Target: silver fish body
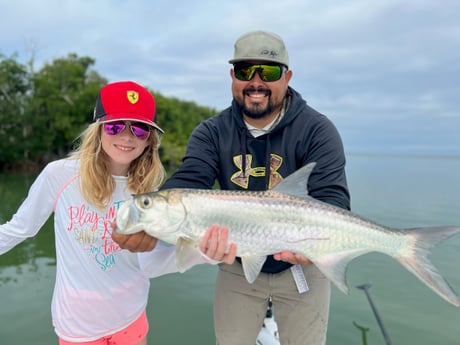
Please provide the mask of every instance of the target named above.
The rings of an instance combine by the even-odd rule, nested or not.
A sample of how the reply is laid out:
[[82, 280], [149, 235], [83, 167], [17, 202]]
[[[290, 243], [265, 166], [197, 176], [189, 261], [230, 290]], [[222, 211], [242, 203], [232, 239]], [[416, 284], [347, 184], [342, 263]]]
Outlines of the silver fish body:
[[315, 163], [311, 163], [286, 178], [272, 190], [259, 192], [186, 189], [173, 189], [136, 195], [120, 207], [117, 214], [117, 233], [130, 234], [143, 230], [151, 235], [176, 246], [176, 257], [178, 268], [186, 267], [187, 253], [198, 245], [206, 230], [213, 224], [229, 227], [229, 241], [237, 244], [237, 254], [242, 260], [243, 269], [248, 282], [252, 283], [260, 272], [267, 255], [286, 250], [303, 254], [307, 257], [342, 291], [347, 293], [346, 274], [347, 265], [353, 259], [368, 252], [381, 252], [394, 258], [435, 292], [453, 305], [460, 306], [460, 302], [456, 294], [428, 259], [431, 247], [460, 232], [460, 227], [436, 227], [401, 230], [386, 227], [348, 211], [309, 197], [305, 187]]

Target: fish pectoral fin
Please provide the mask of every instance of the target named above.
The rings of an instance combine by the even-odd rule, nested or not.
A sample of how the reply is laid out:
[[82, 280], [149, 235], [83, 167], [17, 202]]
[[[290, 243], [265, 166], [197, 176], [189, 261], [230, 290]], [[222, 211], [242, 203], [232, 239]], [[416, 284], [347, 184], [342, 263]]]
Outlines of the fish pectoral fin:
[[191, 267], [192, 262], [196, 261], [197, 256], [201, 256], [197, 243], [187, 238], [179, 238], [176, 243], [176, 248], [175, 253], [176, 259], [176, 263], [178, 270], [182, 273]]
[[267, 257], [265, 256], [245, 256], [241, 258], [243, 270], [244, 273], [247, 281], [251, 284], [255, 281], [261, 270], [263, 265], [265, 262]]
[[367, 252], [362, 250], [355, 250], [351, 251], [348, 251], [326, 255], [316, 258], [312, 259], [312, 261], [323, 274], [341, 291], [346, 294], [348, 294], [348, 289], [346, 277], [348, 263], [355, 258]]

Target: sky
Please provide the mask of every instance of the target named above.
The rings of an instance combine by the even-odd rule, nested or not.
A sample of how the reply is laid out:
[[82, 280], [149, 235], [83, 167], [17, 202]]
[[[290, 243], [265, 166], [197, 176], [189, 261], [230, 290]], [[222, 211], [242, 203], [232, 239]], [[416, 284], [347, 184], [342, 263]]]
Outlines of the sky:
[[[330, 118], [341, 133], [346, 152], [460, 156], [460, 0], [348, 0], [287, 0], [281, 1], [201, 0], [124, 0], [0, 0], [0, 53], [8, 57], [16, 53], [18, 61], [25, 63], [33, 58], [35, 70], [70, 53], [93, 58], [95, 70], [110, 81], [133, 80], [156, 92], [220, 110], [230, 105], [232, 97], [229, 60], [233, 54], [233, 45], [237, 38], [251, 30], [265, 30], [277, 33], [283, 38], [288, 49], [293, 76], [289, 85], [300, 92], [309, 105]], [[161, 125], [161, 113], [158, 120]]]

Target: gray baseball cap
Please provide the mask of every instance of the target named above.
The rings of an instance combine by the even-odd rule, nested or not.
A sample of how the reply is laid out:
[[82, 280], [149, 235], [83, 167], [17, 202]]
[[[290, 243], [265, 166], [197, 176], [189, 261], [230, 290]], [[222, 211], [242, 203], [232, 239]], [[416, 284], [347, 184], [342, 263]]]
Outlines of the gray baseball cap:
[[238, 62], [250, 60], [257, 60], [277, 63], [289, 66], [289, 57], [284, 43], [281, 37], [273, 33], [259, 30], [247, 33], [239, 38], [235, 43], [234, 48], [234, 55], [233, 59], [229, 60], [230, 65]]

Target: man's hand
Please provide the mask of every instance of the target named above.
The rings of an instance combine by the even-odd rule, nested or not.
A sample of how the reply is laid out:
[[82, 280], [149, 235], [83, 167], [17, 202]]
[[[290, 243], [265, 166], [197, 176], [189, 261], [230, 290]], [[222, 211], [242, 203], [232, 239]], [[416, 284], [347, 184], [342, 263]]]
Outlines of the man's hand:
[[[234, 243], [228, 244], [228, 228], [224, 227], [221, 228], [217, 225], [212, 225], [206, 232], [199, 246], [201, 252], [211, 259], [217, 261], [221, 261], [231, 265], [234, 261], [236, 256], [236, 246]], [[132, 252], [144, 252], [153, 250], [158, 242], [158, 239], [149, 235], [143, 231], [129, 235], [120, 234], [115, 231], [112, 231], [112, 240], [116, 243], [123, 249], [127, 249]], [[112, 225], [112, 229], [116, 229], [115, 221]]]
[[206, 232], [201, 241], [199, 247], [200, 251], [208, 257], [216, 261], [224, 262], [227, 264], [231, 264], [234, 262], [236, 255], [236, 244], [232, 243], [228, 244], [228, 227], [223, 227], [219, 228], [219, 225], [212, 225]]
[[297, 253], [295, 253], [288, 251], [281, 251], [283, 252], [275, 253], [274, 255], [274, 259], [280, 261], [285, 261], [295, 265], [298, 264], [312, 264], [312, 263], [309, 259], [302, 255]]
[[[112, 240], [116, 243], [123, 249], [127, 249], [132, 252], [143, 252], [150, 251], [154, 249], [158, 241], [158, 239], [149, 235], [143, 231], [134, 234], [128, 235], [120, 234], [115, 231], [112, 231]], [[116, 230], [116, 223], [114, 222], [110, 225], [112, 225], [112, 229]]]

